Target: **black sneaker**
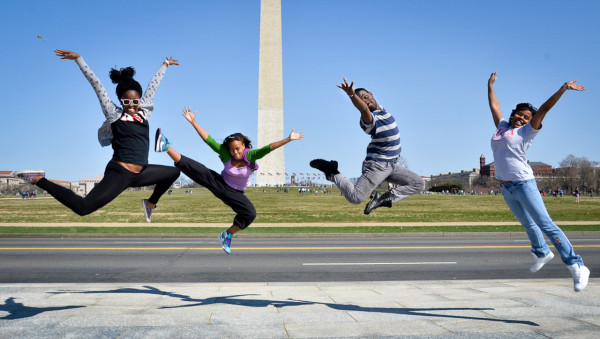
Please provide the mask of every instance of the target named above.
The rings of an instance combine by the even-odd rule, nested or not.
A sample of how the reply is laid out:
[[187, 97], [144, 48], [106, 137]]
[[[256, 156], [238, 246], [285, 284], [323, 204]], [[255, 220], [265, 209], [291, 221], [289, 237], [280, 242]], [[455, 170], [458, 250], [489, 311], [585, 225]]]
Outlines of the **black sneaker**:
[[338, 170], [338, 162], [333, 160], [331, 161], [327, 161], [323, 159], [315, 159], [310, 162], [310, 166], [321, 171], [325, 174], [327, 180], [332, 181], [333, 181], [333, 176], [340, 173]]
[[373, 210], [377, 208], [382, 206], [390, 208], [392, 207], [392, 199], [391, 192], [387, 192], [383, 194], [379, 193], [378, 191], [374, 190], [371, 194], [371, 200], [367, 204], [365, 208], [364, 213], [366, 215], [370, 214]]

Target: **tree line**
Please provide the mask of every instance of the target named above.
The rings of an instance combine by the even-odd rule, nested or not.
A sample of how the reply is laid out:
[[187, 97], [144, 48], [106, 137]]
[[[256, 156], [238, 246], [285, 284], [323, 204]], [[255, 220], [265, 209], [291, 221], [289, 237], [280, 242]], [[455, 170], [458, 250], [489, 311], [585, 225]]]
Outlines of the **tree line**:
[[539, 189], [550, 190], [562, 189], [567, 193], [571, 193], [578, 189], [580, 193], [585, 194], [590, 191], [596, 193], [600, 185], [600, 163], [596, 161], [591, 161], [585, 157], [580, 157], [570, 154], [559, 163], [559, 168], [556, 168], [551, 176], [543, 177], [537, 179]]

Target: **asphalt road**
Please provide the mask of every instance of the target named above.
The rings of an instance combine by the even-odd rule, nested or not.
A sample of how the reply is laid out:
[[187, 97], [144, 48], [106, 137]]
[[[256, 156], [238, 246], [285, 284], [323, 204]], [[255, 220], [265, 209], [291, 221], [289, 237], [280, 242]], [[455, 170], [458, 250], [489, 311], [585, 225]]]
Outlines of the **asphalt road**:
[[[438, 280], [570, 278], [570, 274], [558, 255], [539, 272], [533, 274], [528, 271], [533, 258], [529, 253], [529, 241], [524, 237], [488, 237], [436, 238], [396, 237], [334, 237], [321, 238], [281, 237], [262, 238], [246, 237], [235, 238], [232, 244], [233, 253], [228, 255], [223, 252], [217, 239], [195, 238], [175, 239], [142, 238], [136, 239], [114, 238], [102, 239], [0, 239], [0, 283], [109, 282], [274, 282], [373, 281]], [[569, 237], [577, 253], [581, 255], [594, 276], [600, 271], [600, 237]]]

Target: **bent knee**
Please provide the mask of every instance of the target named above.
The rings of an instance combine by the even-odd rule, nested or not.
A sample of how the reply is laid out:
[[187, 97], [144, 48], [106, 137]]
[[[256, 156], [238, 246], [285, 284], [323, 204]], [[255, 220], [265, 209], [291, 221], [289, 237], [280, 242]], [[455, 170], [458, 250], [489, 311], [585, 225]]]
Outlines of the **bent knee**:
[[257, 216], [256, 210], [253, 208], [238, 213], [234, 219], [234, 224], [241, 228], [241, 229], [245, 229], [247, 227], [254, 221]]
[[425, 190], [426, 186], [426, 184], [422, 177], [420, 178], [419, 182], [418, 180], [415, 186], [418, 191], [419, 192]]
[[357, 205], [362, 203], [367, 197], [358, 196], [356, 195], [351, 195], [353, 196], [348, 196], [347, 195], [346, 200], [352, 204]]
[[178, 179], [181, 174], [181, 172], [179, 168], [173, 167], [173, 169], [170, 178], [171, 179], [174, 181]]
[[81, 216], [85, 216], [90, 214], [97, 210], [97, 208], [96, 208], [82, 207], [84, 208], [74, 209], [73, 210], [77, 215]]
[[255, 209], [254, 208], [250, 210], [249, 210], [246, 217], [248, 221], [248, 224], [252, 223], [256, 218], [257, 217], [257, 213]]

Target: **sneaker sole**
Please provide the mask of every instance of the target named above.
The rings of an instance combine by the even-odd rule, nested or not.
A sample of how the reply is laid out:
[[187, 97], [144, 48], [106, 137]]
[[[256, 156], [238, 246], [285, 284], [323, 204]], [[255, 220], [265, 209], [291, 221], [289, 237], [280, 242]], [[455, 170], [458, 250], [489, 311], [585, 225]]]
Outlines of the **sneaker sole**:
[[370, 195], [370, 200], [365, 207], [364, 211], [362, 212], [366, 215], [369, 215], [374, 209], [375, 208], [371, 209], [370, 207], [373, 202], [373, 199], [377, 194], [378, 193], [375, 189]]
[[144, 215], [147, 222], [150, 223], [151, 221], [150, 216], [149, 218], [146, 205], [145, 201], [148, 199], [142, 199], [142, 202], [144, 211]]
[[161, 130], [159, 127], [156, 132], [155, 139], [155, 152], [160, 152], [160, 142]]

